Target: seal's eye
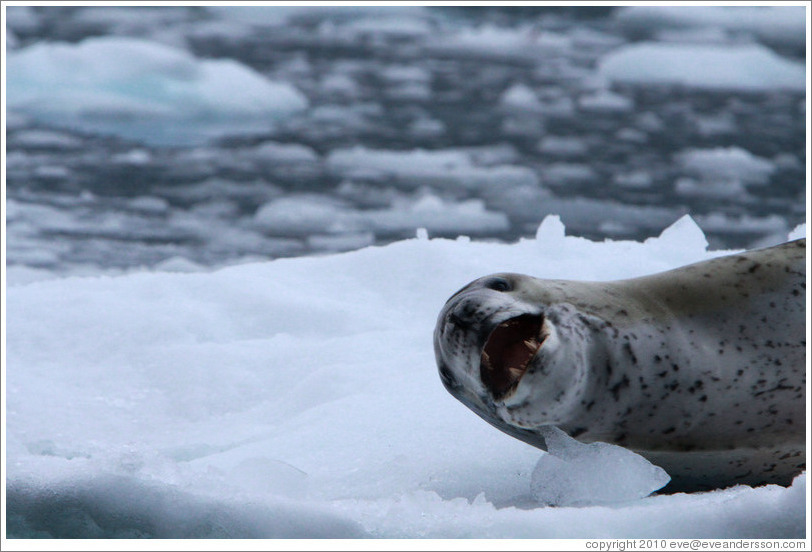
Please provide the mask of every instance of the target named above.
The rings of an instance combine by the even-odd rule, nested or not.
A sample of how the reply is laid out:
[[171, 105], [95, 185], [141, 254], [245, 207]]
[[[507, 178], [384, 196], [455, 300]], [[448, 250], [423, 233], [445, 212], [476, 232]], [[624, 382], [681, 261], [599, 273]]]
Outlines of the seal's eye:
[[490, 279], [486, 282], [485, 287], [497, 291], [502, 292], [506, 292], [511, 290], [511, 285], [507, 280], [503, 278], [498, 277]]

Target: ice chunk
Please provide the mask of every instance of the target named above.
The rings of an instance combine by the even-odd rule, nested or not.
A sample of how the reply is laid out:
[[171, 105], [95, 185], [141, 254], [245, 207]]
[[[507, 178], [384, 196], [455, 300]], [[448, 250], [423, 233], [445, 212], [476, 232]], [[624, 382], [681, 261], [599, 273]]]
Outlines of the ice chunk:
[[615, 174], [613, 178], [613, 183], [619, 186], [629, 189], [645, 189], [651, 187], [653, 181], [653, 177], [650, 172], [641, 169], [628, 172], [623, 172]]
[[329, 97], [337, 97], [345, 99], [358, 99], [361, 95], [360, 87], [351, 76], [344, 73], [331, 73], [322, 78], [320, 86], [323, 94]]
[[735, 216], [728, 215], [724, 213], [715, 212], [705, 215], [696, 215], [695, 217], [700, 226], [706, 231], [711, 232], [722, 232], [734, 234], [739, 233], [745, 234], [752, 233], [778, 232], [783, 233], [788, 232], [787, 223], [784, 218], [778, 215], [770, 215], [762, 217], [749, 215]]
[[641, 456], [622, 447], [605, 443], [582, 444], [554, 426], [549, 426], [542, 432], [549, 451], [538, 462], [532, 474], [531, 489], [534, 497], [542, 504], [560, 506], [581, 506], [620, 503], [645, 497], [666, 485], [671, 477], [661, 468], [652, 464]]
[[272, 200], [260, 207], [255, 216], [254, 221], [258, 227], [268, 232], [278, 235], [303, 235], [315, 232], [327, 232], [346, 231], [355, 229], [346, 227], [348, 211], [347, 206], [326, 196], [301, 194]]
[[414, 11], [409, 14], [402, 13], [393, 17], [379, 16], [370, 16], [349, 21], [344, 27], [348, 30], [356, 33], [363, 39], [370, 37], [377, 38], [381, 37], [393, 39], [413, 39], [428, 35], [431, 31], [431, 27], [428, 21], [421, 17], [414, 17], [421, 12]]
[[598, 174], [593, 168], [586, 164], [580, 163], [555, 162], [544, 168], [543, 174], [545, 183], [554, 186], [564, 186], [592, 182], [598, 180]]
[[558, 215], [547, 215], [542, 221], [536, 232], [535, 239], [538, 241], [544, 241], [557, 242], [562, 240], [565, 235], [565, 227]]
[[534, 63], [549, 56], [558, 55], [571, 49], [572, 45], [571, 39], [564, 35], [552, 32], [541, 32], [531, 24], [515, 28], [509, 28], [491, 25], [484, 25], [473, 29], [462, 29], [453, 33], [442, 33], [428, 41], [427, 46], [430, 52], [467, 59], [506, 60], [522, 63]]
[[571, 158], [583, 156], [589, 151], [586, 142], [581, 138], [549, 135], [543, 138], [539, 143], [538, 148], [540, 152], [553, 156]]
[[674, 188], [676, 193], [683, 196], [687, 196], [722, 199], [723, 198], [742, 198], [746, 196], [747, 192], [741, 181], [737, 179], [725, 179], [702, 182], [686, 177], [677, 179]]
[[722, 31], [729, 33], [751, 33], [767, 44], [789, 46], [803, 51], [805, 43], [804, 9], [800, 6], [762, 7], [746, 7], [742, 6], [726, 7], [705, 6], [699, 7], [677, 6], [635, 6], [618, 10], [616, 17], [622, 29], [631, 35], [635, 36], [656, 34], [660, 38], [664, 32], [678, 30], [701, 32]]
[[533, 90], [525, 84], [515, 84], [506, 90], [500, 97], [499, 102], [505, 109], [532, 111], [541, 111], [541, 105], [538, 98]]
[[246, 156], [252, 159], [271, 164], [287, 163], [289, 164], [312, 163], [316, 163], [319, 158], [318, 154], [311, 148], [302, 144], [290, 143], [282, 143], [274, 141], [267, 141], [259, 144], [246, 152]]
[[584, 111], [594, 113], [627, 113], [633, 110], [634, 106], [633, 100], [609, 90], [600, 90], [581, 97], [578, 102], [580, 108]]
[[706, 250], [709, 245], [702, 229], [690, 215], [684, 215], [662, 231], [658, 238], [651, 238], [645, 242], [659, 241], [664, 247], [685, 248], [690, 248], [694, 250]]
[[69, 134], [57, 131], [37, 129], [31, 129], [15, 133], [11, 138], [11, 142], [13, 146], [29, 149], [44, 150], [74, 150], [79, 149], [82, 145], [82, 141], [78, 138]]
[[371, 210], [355, 213], [349, 218], [358, 224], [369, 227], [378, 233], [386, 235], [407, 233], [421, 227], [432, 233], [450, 235], [461, 233], [479, 235], [506, 231], [509, 227], [509, 220], [505, 214], [487, 210], [483, 201], [479, 199], [472, 199], [459, 202], [447, 202], [434, 195], [427, 194], [412, 201], [397, 201], [388, 209]]
[[162, 144], [191, 143], [227, 132], [265, 129], [276, 118], [303, 110], [308, 104], [306, 98], [290, 84], [272, 81], [241, 63], [226, 59], [200, 60], [185, 51], [145, 40], [128, 38], [102, 37], [89, 39], [77, 44], [43, 42], [8, 54], [8, 106], [45, 122], [76, 127], [96, 132], [101, 131]]
[[459, 191], [485, 190], [490, 187], [510, 188], [523, 184], [534, 186], [538, 184], [538, 178], [530, 168], [511, 165], [477, 166], [474, 160], [476, 153], [457, 149], [431, 150], [416, 149], [408, 151], [380, 150], [357, 146], [353, 148], [334, 149], [327, 157], [327, 170], [336, 176], [366, 180], [388, 181], [406, 188], [415, 188], [423, 186], [433, 186]]
[[792, 240], [798, 239], [806, 237], [806, 224], [801, 224], [797, 226], [788, 234], [787, 239]]
[[755, 91], [784, 90], [803, 92], [806, 84], [804, 63], [787, 60], [761, 45], [732, 46], [654, 43], [641, 43], [620, 48], [609, 53], [599, 63], [599, 72], [611, 81], [638, 85], [666, 84], [705, 89]]
[[683, 171], [689, 174], [696, 175], [708, 181], [733, 180], [740, 180], [745, 183], [754, 184], [766, 184], [776, 167], [772, 161], [756, 156], [742, 148], [734, 147], [727, 148], [697, 149], [688, 149], [676, 154], [675, 159]]

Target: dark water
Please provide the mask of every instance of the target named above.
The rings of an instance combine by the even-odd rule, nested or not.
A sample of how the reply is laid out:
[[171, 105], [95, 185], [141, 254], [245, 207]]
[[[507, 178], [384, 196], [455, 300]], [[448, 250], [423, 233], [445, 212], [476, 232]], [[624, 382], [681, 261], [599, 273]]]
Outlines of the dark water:
[[[19, 49], [51, 41], [78, 42], [95, 35], [137, 36], [183, 45], [200, 58], [232, 58], [273, 79], [293, 84], [310, 102], [306, 111], [245, 132], [197, 139], [187, 129], [159, 128], [133, 119], [130, 131], [109, 136], [91, 124], [68, 127], [9, 112], [7, 141], [8, 265], [65, 273], [114, 268], [183, 266], [183, 260], [210, 267], [232, 262], [335, 251], [414, 236], [415, 225], [380, 223], [379, 219], [404, 213], [421, 198], [432, 197], [451, 210], [446, 224], [428, 223], [431, 236], [467, 235], [509, 241], [532, 235], [546, 214], [560, 214], [568, 232], [596, 239], [642, 239], [656, 234], [687, 212], [704, 228], [712, 247], [738, 248], [776, 242], [805, 218], [806, 110], [801, 92], [715, 92], [663, 86], [605, 86], [594, 81], [595, 67], [605, 52], [647, 37], [628, 25], [611, 8], [465, 9], [437, 8], [395, 15], [336, 10], [297, 13], [281, 25], [224, 24], [224, 14], [199, 8], [150, 10], [145, 16], [87, 8], [37, 8], [23, 24], [10, 20]], [[389, 172], [337, 160], [350, 149], [455, 152], [469, 161], [465, 171], [422, 170], [413, 158], [405, 158], [405, 168]], [[530, 26], [542, 35], [554, 37], [547, 55], [499, 47], [463, 49], [446, 39], [487, 25], [515, 34]], [[735, 173], [736, 155], [722, 160], [722, 169], [703, 171], [686, 162], [685, 151], [741, 152], [767, 169], [752, 178]], [[505, 102], [506, 91], [518, 85], [532, 91], [542, 107]], [[297, 197], [285, 222], [284, 203], [257, 216], [263, 205]], [[802, 59], [805, 53], [767, 43], [782, 55]], [[602, 90], [610, 92], [616, 103], [588, 101]], [[472, 210], [456, 209], [471, 199]], [[400, 20], [400, 27], [380, 23]]]

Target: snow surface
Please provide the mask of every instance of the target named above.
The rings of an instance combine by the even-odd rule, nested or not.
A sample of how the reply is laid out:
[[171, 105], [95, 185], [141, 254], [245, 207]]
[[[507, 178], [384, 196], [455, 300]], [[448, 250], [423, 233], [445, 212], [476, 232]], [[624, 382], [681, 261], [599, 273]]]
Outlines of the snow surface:
[[97, 131], [111, 132], [130, 138], [145, 138], [154, 143], [179, 140], [198, 141], [222, 133], [269, 127], [275, 118], [300, 111], [308, 106], [307, 99], [290, 84], [272, 81], [237, 61], [227, 59], [213, 60], [198, 59], [186, 51], [143, 39], [119, 37], [87, 38], [78, 44], [58, 43], [40, 43], [10, 52], [7, 57], [8, 69], [8, 107], [60, 126], [76, 126]]
[[646, 42], [622, 47], [606, 55], [600, 62], [600, 73], [613, 82], [640, 84], [661, 84], [680, 85], [697, 89], [758, 91], [779, 90], [804, 91], [806, 83], [804, 63], [784, 59], [762, 45], [720, 45], [678, 44]]
[[[115, 277], [64, 278], [7, 288], [7, 420], [8, 530], [11, 537], [397, 537], [472, 538], [707, 537], [798, 538], [804, 535], [806, 474], [799, 476], [790, 488], [740, 486], [716, 492], [634, 498], [596, 482], [594, 491], [605, 506], [544, 508], [544, 453], [495, 430], [446, 393], [437, 377], [431, 337], [437, 314], [448, 296], [472, 279], [496, 271], [518, 271], [542, 277], [599, 280], [637, 276], [721, 255], [724, 251], [709, 251], [702, 230], [687, 216], [646, 242], [616, 241], [597, 242], [566, 235], [559, 218], [547, 216], [534, 238], [513, 244], [428, 238], [424, 230], [416, 238], [341, 254], [246, 264], [209, 272], [144, 272]], [[566, 503], [579, 502], [586, 487], [558, 487]], [[558, 469], [563, 479], [587, 476], [578, 465]], [[599, 469], [614, 469], [610, 458]]]

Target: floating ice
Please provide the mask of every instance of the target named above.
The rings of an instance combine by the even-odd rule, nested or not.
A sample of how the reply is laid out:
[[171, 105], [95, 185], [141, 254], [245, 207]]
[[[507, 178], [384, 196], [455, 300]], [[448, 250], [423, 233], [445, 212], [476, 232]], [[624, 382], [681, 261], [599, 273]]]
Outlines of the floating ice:
[[57, 131], [49, 130], [31, 129], [15, 133], [13, 137], [13, 143], [15, 147], [21, 147], [38, 150], [75, 150], [81, 147], [82, 141], [75, 137], [69, 134]]
[[742, 148], [731, 147], [729, 148], [697, 149], [689, 149], [675, 154], [675, 160], [680, 166], [683, 172], [698, 176], [710, 182], [722, 180], [736, 180], [750, 184], [766, 184], [776, 167], [772, 161], [756, 156]]
[[783, 234], [789, 231], [786, 221], [781, 217], [777, 215], [770, 215], [763, 217], [746, 215], [738, 216], [733, 216], [722, 213], [713, 213], [706, 215], [696, 215], [697, 222], [708, 231], [735, 233], [750, 233], [779, 232]]
[[606, 90], [600, 90], [596, 92], [582, 96], [578, 101], [578, 105], [583, 111], [595, 113], [627, 113], [633, 110], [634, 106], [634, 102], [625, 96]]
[[[395, 198], [390, 206], [378, 209], [354, 210], [347, 205], [325, 196], [311, 195], [290, 196], [276, 199], [262, 206], [254, 217], [255, 224], [263, 230], [274, 235], [295, 236], [304, 236], [315, 233], [337, 234], [348, 233], [356, 235], [348, 237], [349, 243], [355, 242], [359, 234], [363, 237], [362, 242], [368, 240], [369, 233], [380, 236], [411, 234], [419, 227], [423, 227], [436, 234], [468, 233], [475, 235], [497, 233], [508, 229], [509, 223], [506, 215], [486, 210], [483, 201], [478, 199], [463, 201], [458, 203], [445, 201], [431, 194], [423, 194], [416, 198]], [[329, 244], [324, 239], [312, 243]], [[330, 240], [338, 244], [338, 236]]]
[[534, 498], [544, 505], [565, 506], [583, 506], [622, 503], [646, 497], [666, 485], [671, 477], [661, 468], [652, 464], [641, 456], [622, 447], [605, 443], [582, 444], [554, 426], [547, 426], [542, 433], [548, 448], [547, 453], [540, 458], [532, 474], [531, 488]]
[[530, 25], [514, 28], [507, 28], [491, 25], [485, 25], [474, 29], [466, 28], [432, 37], [425, 45], [430, 52], [453, 57], [493, 60], [506, 60], [531, 64], [552, 55], [558, 55], [571, 49], [571, 38], [561, 34], [550, 32], [542, 32]]
[[500, 104], [505, 108], [514, 110], [535, 111], [540, 111], [542, 107], [534, 91], [526, 85], [522, 84], [516, 84], [504, 91], [499, 100]]
[[677, 178], [674, 184], [674, 191], [680, 195], [690, 197], [697, 197], [721, 199], [722, 198], [741, 198], [747, 195], [747, 191], [741, 180], [734, 178], [726, 178], [704, 181], [698, 181], [692, 178], [687, 177]]
[[347, 205], [328, 197], [314, 194], [310, 195], [301, 194], [285, 196], [271, 201], [260, 207], [254, 218], [254, 222], [265, 231], [278, 235], [288, 235], [295, 236], [316, 233], [335, 233], [341, 231], [351, 231], [357, 229], [347, 226], [348, 218], [350, 211]]
[[661, 36], [664, 31], [676, 29], [696, 29], [707, 32], [724, 31], [729, 34], [749, 33], [768, 44], [792, 47], [802, 52], [804, 48], [806, 36], [803, 7], [797, 6], [765, 7], [750, 7], [746, 6], [724, 7], [704, 6], [700, 7], [680, 6], [635, 6], [618, 10], [616, 17], [622, 29], [635, 36], [655, 34]]
[[599, 63], [599, 72], [611, 81], [641, 85], [654, 84], [668, 84], [703, 89], [756, 91], [787, 90], [801, 92], [806, 87], [805, 69], [803, 63], [787, 60], [761, 45], [741, 45], [733, 46], [655, 43], [648, 42], [622, 47], [606, 55]]
[[486, 210], [484, 202], [478, 199], [467, 200], [457, 203], [444, 201], [435, 195], [427, 194], [412, 202], [396, 202], [388, 209], [362, 211], [352, 215], [350, 218], [382, 235], [411, 233], [416, 228], [423, 227], [433, 234], [448, 235], [463, 233], [474, 235], [485, 235], [507, 231], [510, 225], [506, 215]]
[[540, 152], [557, 157], [568, 158], [580, 157], [584, 155], [588, 152], [588, 147], [583, 138], [577, 137], [569, 137], [550, 135], [544, 137], [540, 142], [538, 148]]
[[407, 29], [415, 25], [412, 20], [419, 18], [423, 11], [423, 7], [373, 6], [331, 6], [327, 5], [317, 6], [267, 6], [257, 7], [235, 6], [211, 6], [206, 9], [218, 16], [250, 24], [256, 26], [282, 26], [294, 19], [317, 21], [324, 19], [344, 19], [351, 24], [355, 24], [359, 18], [383, 21], [382, 25], [395, 25], [394, 18], [404, 18], [402, 27]]
[[424, 150], [420, 149], [404, 151], [368, 149], [362, 146], [357, 146], [353, 148], [333, 150], [327, 157], [327, 168], [334, 174], [342, 177], [378, 180], [396, 184], [409, 188], [417, 188], [423, 186], [433, 186], [458, 191], [468, 191], [479, 190], [492, 186], [504, 188], [523, 184], [538, 185], [538, 178], [532, 170], [524, 167], [510, 165], [478, 166], [474, 163], [475, 153], [465, 151], [461, 149], [435, 150]]
[[579, 163], [556, 162], [544, 167], [543, 172], [544, 182], [552, 186], [563, 186], [594, 181], [599, 177], [594, 169], [587, 164]]
[[101, 37], [87, 39], [78, 44], [56, 43], [41, 43], [11, 52], [8, 56], [8, 107], [43, 121], [142, 139], [156, 143], [190, 143], [229, 131], [268, 128], [276, 118], [303, 110], [308, 105], [305, 97], [291, 85], [272, 81], [234, 60], [201, 60], [182, 50], [140, 39]]

